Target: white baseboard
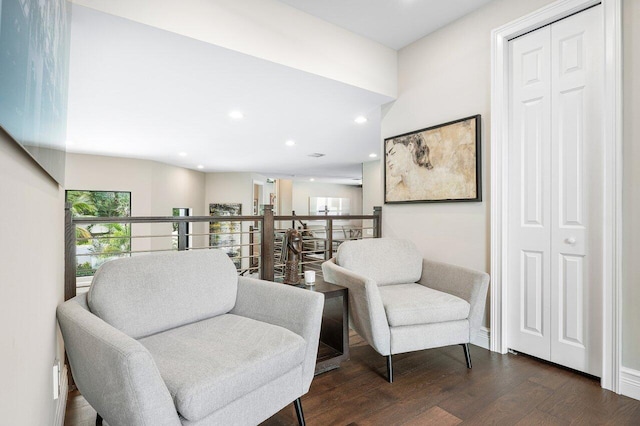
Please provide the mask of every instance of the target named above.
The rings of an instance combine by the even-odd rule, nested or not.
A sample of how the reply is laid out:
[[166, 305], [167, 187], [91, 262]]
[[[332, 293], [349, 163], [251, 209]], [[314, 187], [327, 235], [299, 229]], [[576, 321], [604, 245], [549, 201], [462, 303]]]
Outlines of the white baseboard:
[[63, 426], [65, 417], [66, 409], [66, 405], [68, 397], [68, 378], [67, 367], [68, 366], [64, 365], [61, 372], [60, 377], [60, 385], [59, 398], [57, 399], [56, 410], [55, 418], [53, 424], [55, 426]]
[[486, 327], [481, 327], [476, 334], [476, 336], [472, 339], [471, 343], [475, 345], [483, 348], [489, 350], [490, 346], [490, 330]]
[[624, 367], [620, 367], [620, 385], [619, 389], [621, 394], [635, 399], [640, 401], [640, 371]]

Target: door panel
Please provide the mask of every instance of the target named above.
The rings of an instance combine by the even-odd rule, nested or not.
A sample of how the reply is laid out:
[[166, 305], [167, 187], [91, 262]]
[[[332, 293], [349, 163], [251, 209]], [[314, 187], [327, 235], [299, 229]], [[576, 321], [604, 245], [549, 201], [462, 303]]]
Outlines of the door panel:
[[544, 107], [546, 103], [542, 97], [524, 102], [522, 106], [522, 132], [520, 149], [522, 154], [520, 160], [522, 168], [521, 182], [522, 206], [522, 226], [544, 227], [543, 220], [543, 157], [543, 143], [541, 131], [545, 126]]
[[[583, 303], [582, 303], [584, 291], [584, 277], [583, 273], [584, 265], [584, 256], [560, 255], [560, 279], [558, 285], [560, 301], [558, 306], [561, 318], [561, 330], [559, 339], [562, 343], [569, 344], [584, 350], [584, 324]], [[554, 355], [552, 348], [552, 360]]]
[[592, 8], [510, 41], [510, 128], [508, 177], [509, 181], [508, 284], [508, 346], [513, 349], [595, 375], [601, 374], [601, 297], [602, 291], [603, 159], [601, 111], [603, 86], [603, 38], [601, 6]]
[[583, 222], [583, 164], [584, 138], [582, 132], [584, 128], [583, 110], [584, 98], [584, 86], [558, 94], [556, 103], [558, 111], [558, 147], [559, 162], [558, 177], [559, 191], [558, 198], [559, 204], [560, 222], [562, 226], [569, 227], [573, 226], [583, 228]]
[[598, 376], [601, 374], [601, 329], [602, 259], [601, 253], [603, 214], [603, 157], [601, 112], [603, 85], [603, 36], [601, 7], [597, 6], [553, 24], [551, 30], [552, 114], [552, 196], [551, 200], [552, 218], [551, 241], [552, 276], [551, 291], [551, 321], [553, 325], [551, 335], [551, 361]]
[[543, 309], [543, 253], [539, 252], [522, 251], [521, 266], [522, 276], [520, 280], [521, 285], [520, 292], [521, 296], [520, 305], [521, 314], [520, 323], [520, 328], [522, 332], [529, 333], [537, 337], [543, 337], [543, 318], [544, 314]]
[[532, 355], [548, 359], [550, 352], [550, 313], [549, 309], [550, 255], [549, 236], [551, 223], [550, 216], [550, 112], [550, 28], [547, 27], [519, 38], [510, 43], [511, 65], [511, 116], [509, 156], [512, 160], [508, 166], [509, 174], [509, 195], [511, 202], [509, 230], [509, 281], [508, 302], [510, 307], [518, 307], [509, 311], [509, 346]]

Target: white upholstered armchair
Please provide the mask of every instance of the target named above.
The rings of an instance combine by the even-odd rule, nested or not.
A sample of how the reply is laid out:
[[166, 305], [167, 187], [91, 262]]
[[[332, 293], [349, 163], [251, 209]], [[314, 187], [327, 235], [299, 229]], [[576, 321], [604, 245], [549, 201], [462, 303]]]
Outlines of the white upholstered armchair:
[[468, 345], [481, 324], [489, 281], [488, 274], [456, 266], [423, 259], [413, 243], [403, 240], [380, 238], [344, 242], [339, 248], [336, 256], [322, 265], [324, 280], [349, 288], [350, 321], [355, 330], [380, 354], [387, 357], [388, 382], [393, 382], [392, 355], [407, 352], [458, 344], [463, 346], [468, 369], [472, 367]]
[[222, 250], [206, 250], [140, 256], [116, 260], [104, 264], [96, 274], [89, 292], [69, 300], [58, 307], [57, 314], [74, 378], [81, 393], [110, 426], [154, 425], [159, 426], [255, 425], [266, 419], [293, 401], [301, 426], [304, 422], [300, 397], [308, 392], [314, 374], [323, 305], [322, 294], [270, 282], [237, 276], [234, 264]]

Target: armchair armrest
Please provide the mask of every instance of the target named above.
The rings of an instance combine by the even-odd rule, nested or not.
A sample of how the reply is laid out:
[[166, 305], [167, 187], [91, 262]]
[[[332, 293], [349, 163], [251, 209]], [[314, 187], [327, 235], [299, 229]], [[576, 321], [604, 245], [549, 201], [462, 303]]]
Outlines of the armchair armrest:
[[85, 398], [111, 426], [132, 424], [173, 426], [181, 424], [171, 396], [148, 350], [137, 341], [111, 326], [89, 311], [86, 302], [86, 293], [67, 301], [57, 307], [57, 318], [63, 335], [65, 347], [76, 384]]
[[423, 268], [421, 278], [418, 283], [430, 288], [452, 294], [465, 300], [470, 304], [469, 322], [470, 324], [470, 340], [480, 327], [486, 303], [486, 297], [490, 278], [487, 273], [474, 270], [454, 265], [423, 259]]
[[324, 300], [324, 295], [286, 285], [245, 277], [239, 277], [237, 298], [235, 306], [230, 313], [277, 325], [286, 328], [302, 337], [307, 343], [303, 368], [303, 379], [304, 393], [308, 392], [314, 374], [317, 355]]
[[351, 320], [357, 332], [373, 347], [382, 355], [390, 355], [390, 331], [386, 315], [376, 282], [336, 264], [334, 257], [322, 264], [323, 275], [326, 281], [349, 288], [348, 289]]

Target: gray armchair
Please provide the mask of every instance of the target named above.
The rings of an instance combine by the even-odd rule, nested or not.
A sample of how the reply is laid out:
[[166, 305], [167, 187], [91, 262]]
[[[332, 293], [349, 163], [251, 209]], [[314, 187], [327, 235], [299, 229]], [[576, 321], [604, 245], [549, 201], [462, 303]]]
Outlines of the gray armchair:
[[250, 278], [238, 277], [233, 263], [223, 251], [208, 250], [140, 256], [108, 262], [97, 271], [88, 294], [78, 296], [60, 305], [57, 313], [74, 379], [82, 395], [111, 426], [159, 425], [254, 425], [266, 419], [293, 401], [300, 423], [305, 424], [299, 397], [308, 392], [314, 373], [324, 296], [314, 292]]
[[413, 243], [403, 240], [380, 238], [344, 242], [339, 246], [336, 256], [322, 265], [324, 280], [349, 288], [350, 321], [355, 330], [380, 354], [387, 357], [387, 370], [389, 383], [393, 381], [392, 355], [407, 352], [458, 344], [463, 346], [467, 367], [472, 368], [468, 344], [481, 325], [489, 280], [488, 274], [448, 264], [424, 260]]

